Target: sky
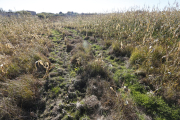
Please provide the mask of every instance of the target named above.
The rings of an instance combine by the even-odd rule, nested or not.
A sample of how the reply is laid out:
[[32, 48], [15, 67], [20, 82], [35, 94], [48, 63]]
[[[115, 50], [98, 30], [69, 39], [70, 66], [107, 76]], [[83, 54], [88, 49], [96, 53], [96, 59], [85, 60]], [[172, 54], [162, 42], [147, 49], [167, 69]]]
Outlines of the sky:
[[[66, 13], [69, 11], [71, 11], [79, 13], [103, 13], [120, 11], [124, 10], [128, 10], [131, 8], [145, 8], [149, 7], [151, 8], [154, 6], [160, 8], [158, 9], [163, 9], [166, 5], [167, 7], [169, 2], [172, 6], [175, 1], [175, 0], [0, 0], [0, 8], [1, 8], [6, 11], [10, 10], [14, 11], [27, 10], [35, 11], [38, 13], [44, 12], [55, 13], [59, 13], [60, 11], [64, 13]], [[178, 2], [180, 5], [180, 0], [176, 0], [177, 3]]]

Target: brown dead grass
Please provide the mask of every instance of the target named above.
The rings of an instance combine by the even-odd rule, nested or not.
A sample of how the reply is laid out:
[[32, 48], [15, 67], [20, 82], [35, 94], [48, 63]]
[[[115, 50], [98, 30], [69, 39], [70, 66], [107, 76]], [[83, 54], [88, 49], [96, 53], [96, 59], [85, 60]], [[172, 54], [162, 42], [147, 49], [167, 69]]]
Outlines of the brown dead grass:
[[51, 32], [51, 25], [47, 24], [47, 20], [40, 20], [35, 17], [28, 16], [19, 18], [13, 17], [4, 17], [0, 16], [1, 20], [0, 21], [0, 36], [1, 34], [0, 43], [0, 79], [1, 83], [0, 84], [0, 119], [22, 119], [18, 117], [23, 115], [28, 118], [29, 114], [27, 111], [36, 109], [37, 104], [41, 97], [40, 93], [40, 89], [44, 83], [33, 76], [36, 71], [35, 66], [35, 61], [41, 60], [49, 63], [47, 57], [49, 53], [49, 49], [54, 46], [48, 38]]

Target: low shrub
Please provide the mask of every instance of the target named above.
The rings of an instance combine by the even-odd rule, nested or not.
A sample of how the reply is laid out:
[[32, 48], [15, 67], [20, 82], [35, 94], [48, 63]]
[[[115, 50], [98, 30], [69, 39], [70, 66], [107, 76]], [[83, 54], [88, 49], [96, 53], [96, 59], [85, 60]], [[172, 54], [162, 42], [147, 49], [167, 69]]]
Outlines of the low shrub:
[[42, 14], [37, 14], [37, 16], [41, 19], [45, 19], [46, 17], [46, 15]]

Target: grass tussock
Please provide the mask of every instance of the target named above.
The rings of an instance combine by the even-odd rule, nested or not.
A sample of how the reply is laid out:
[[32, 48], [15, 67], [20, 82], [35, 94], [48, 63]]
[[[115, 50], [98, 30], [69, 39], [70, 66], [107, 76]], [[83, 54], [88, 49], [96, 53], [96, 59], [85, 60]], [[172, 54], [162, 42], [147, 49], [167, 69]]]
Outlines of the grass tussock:
[[113, 41], [112, 44], [112, 53], [116, 55], [114, 56], [120, 56], [124, 57], [125, 56], [130, 57], [131, 53], [133, 50], [133, 46], [131, 45], [123, 45], [122, 40], [121, 42], [119, 41]]
[[73, 51], [71, 51], [72, 55], [73, 55], [71, 59], [71, 63], [74, 67], [78, 67], [86, 65], [88, 61], [94, 58], [94, 56], [91, 46], [89, 46], [85, 44], [85, 45], [80, 43], [80, 44], [77, 45]]
[[40, 93], [39, 89], [42, 85], [43, 82], [37, 79], [33, 78], [33, 76], [31, 75], [23, 75], [25, 76], [21, 76], [15, 79], [18, 79], [14, 81], [9, 83], [9, 85], [7, 89], [8, 95], [11, 98], [17, 102], [17, 106], [18, 105], [22, 107], [30, 107], [35, 104], [36, 100], [40, 99]]
[[104, 78], [110, 77], [109, 76], [109, 74], [105, 66], [105, 65], [104, 61], [100, 59], [95, 59], [97, 60], [90, 61], [87, 65], [87, 67], [86, 65], [84, 71], [88, 73], [87, 74], [90, 76], [88, 77], [93, 77], [100, 76]]
[[0, 107], [1, 115], [1, 119], [8, 119], [15, 118], [20, 119], [19, 117], [23, 115], [27, 117], [29, 117], [29, 113], [25, 111], [30, 108], [33, 110], [37, 109], [36, 106], [41, 104], [40, 108], [41, 107], [43, 107], [43, 102], [41, 102], [40, 97], [41, 99], [41, 94], [40, 88], [42, 87], [43, 83], [43, 81], [33, 77], [33, 76], [29, 74], [30, 75], [23, 75], [5, 84], [8, 86], [2, 88], [2, 93], [4, 97], [0, 99], [2, 100], [0, 104], [1, 108]]
[[147, 47], [137, 47], [137, 49], [136, 47], [132, 53], [131, 57], [130, 58], [130, 64], [134, 65], [138, 64], [136, 65], [141, 64], [142, 64], [142, 61], [143, 63], [146, 59], [147, 51], [148, 53]]

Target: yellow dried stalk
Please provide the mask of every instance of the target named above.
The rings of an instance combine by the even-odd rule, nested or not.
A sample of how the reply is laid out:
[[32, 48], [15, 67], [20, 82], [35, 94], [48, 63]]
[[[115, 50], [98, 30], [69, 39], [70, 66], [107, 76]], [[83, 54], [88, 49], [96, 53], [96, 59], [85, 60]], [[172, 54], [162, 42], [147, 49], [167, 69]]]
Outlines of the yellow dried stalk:
[[106, 63], [101, 59], [103, 58], [97, 58], [95, 61], [97, 64], [102, 66]]
[[116, 95], [118, 98], [118, 95], [116, 91], [111, 87], [110, 88]]
[[3, 69], [5, 68], [3, 66], [5, 65], [1, 64], [0, 66], [2, 74], [3, 73], [5, 73]]
[[8, 72], [7, 71], [6, 69], [8, 65], [7, 61], [6, 63], [4, 63], [0, 65], [0, 69], [2, 73], [2, 75], [4, 75]]
[[81, 63], [81, 57], [80, 57], [76, 59], [77, 61], [77, 65], [80, 65]]
[[123, 44], [121, 40], [121, 50], [123, 48]]
[[37, 68], [36, 64], [41, 65], [46, 69], [46, 72], [43, 78], [45, 78], [47, 76], [50, 69], [50, 66], [48, 62], [43, 63], [42, 60], [39, 60], [35, 62], [35, 68], [37, 72]]

